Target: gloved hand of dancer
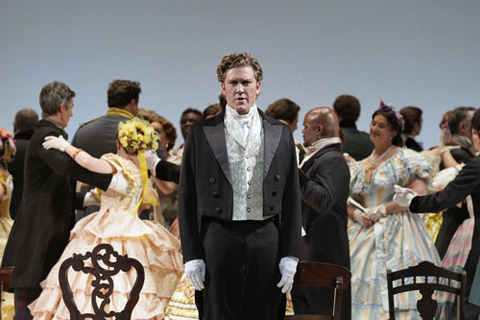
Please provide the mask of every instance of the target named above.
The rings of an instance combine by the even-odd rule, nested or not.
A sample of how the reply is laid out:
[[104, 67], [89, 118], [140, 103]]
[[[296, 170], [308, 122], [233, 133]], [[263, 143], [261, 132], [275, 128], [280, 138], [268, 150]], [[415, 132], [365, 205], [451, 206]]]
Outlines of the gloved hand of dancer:
[[395, 190], [395, 194], [393, 198], [393, 202], [394, 201], [398, 204], [403, 207], [409, 207], [411, 202], [413, 198], [417, 196], [417, 193], [412, 190], [413, 189], [408, 188], [404, 188], [397, 185], [394, 186]]
[[387, 211], [385, 205], [379, 205], [372, 208], [368, 208], [365, 213], [370, 220], [374, 223], [378, 221], [380, 218], [388, 216], [387, 215]]
[[354, 213], [353, 214], [353, 220], [361, 225], [365, 227], [369, 227], [373, 224], [372, 223], [368, 218], [368, 217], [364, 212], [359, 209], [355, 209]]
[[282, 277], [280, 281], [276, 286], [280, 288], [282, 293], [290, 293], [293, 286], [294, 278], [297, 268], [298, 262], [296, 259], [289, 257], [283, 257], [279, 263], [279, 267]]
[[57, 136], [47, 136], [42, 144], [43, 147], [48, 150], [49, 149], [54, 149], [58, 150], [65, 153], [65, 149], [70, 145], [62, 136], [55, 137]]
[[108, 187], [108, 188], [113, 190], [121, 194], [126, 195], [129, 193], [130, 189], [129, 184], [127, 180], [122, 172], [118, 172], [120, 173], [113, 174], [112, 179]]
[[86, 207], [95, 205], [98, 206], [100, 205], [100, 200], [98, 196], [97, 197], [97, 192], [94, 191], [97, 189], [93, 189], [93, 190], [87, 192], [84, 197], [83, 201], [83, 205], [84, 209]]
[[204, 285], [206, 269], [205, 264], [203, 259], [195, 259], [189, 261], [185, 263], [185, 268], [186, 277], [191, 284], [195, 289], [195, 290], [200, 291], [204, 289]]
[[158, 156], [155, 150], [152, 149], [145, 152], [145, 156], [147, 164], [147, 167], [151, 173], [151, 174], [155, 176], [155, 170], [156, 166], [161, 160]]

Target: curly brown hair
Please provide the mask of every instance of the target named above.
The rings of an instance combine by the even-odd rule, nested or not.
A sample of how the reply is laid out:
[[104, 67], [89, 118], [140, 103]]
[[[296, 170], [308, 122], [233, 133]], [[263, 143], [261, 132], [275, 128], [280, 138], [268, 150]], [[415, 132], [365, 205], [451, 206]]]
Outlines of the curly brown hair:
[[263, 79], [263, 71], [257, 59], [253, 57], [250, 53], [244, 52], [246, 53], [234, 53], [223, 57], [221, 63], [217, 67], [216, 71], [218, 80], [221, 84], [225, 81], [225, 76], [228, 70], [239, 67], [251, 66], [254, 72], [256, 81], [260, 83]]
[[167, 148], [167, 152], [171, 150], [174, 146], [176, 141], [177, 136], [176, 129], [170, 121], [161, 116], [155, 116], [150, 119], [150, 123], [157, 122], [161, 124], [168, 140]]

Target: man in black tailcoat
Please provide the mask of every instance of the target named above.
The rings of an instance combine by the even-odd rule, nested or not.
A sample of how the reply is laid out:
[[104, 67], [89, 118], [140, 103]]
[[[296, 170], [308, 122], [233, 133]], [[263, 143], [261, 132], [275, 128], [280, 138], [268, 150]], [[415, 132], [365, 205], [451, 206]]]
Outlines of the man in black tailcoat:
[[[347, 201], [349, 194], [350, 175], [348, 166], [342, 154], [339, 136], [339, 128], [338, 119], [334, 111], [326, 107], [311, 109], [305, 116], [303, 134], [305, 147], [307, 147], [307, 152], [304, 159], [300, 165], [300, 182], [302, 205], [302, 222], [303, 230], [301, 259], [307, 261], [325, 262], [341, 265], [350, 269], [349, 245], [347, 231]], [[333, 289], [306, 287], [295, 287], [292, 292], [295, 313], [306, 314], [331, 314], [333, 303]], [[351, 301], [350, 286], [343, 296], [341, 315], [343, 319], [351, 319]]]
[[290, 129], [285, 125], [267, 116], [256, 107], [256, 98], [260, 91], [262, 71], [257, 60], [247, 53], [226, 55], [217, 69], [218, 79], [227, 102], [225, 110], [218, 116], [192, 124], [185, 144], [179, 193], [179, 219], [181, 240], [187, 278], [196, 289], [195, 297], [200, 319], [234, 319], [263, 320], [283, 319], [285, 312], [285, 293], [291, 289], [300, 251], [300, 199], [295, 145]]
[[121, 175], [101, 175], [93, 173], [77, 165], [74, 160], [64, 153], [57, 150], [46, 150], [41, 146], [46, 136], [61, 136], [68, 138], [64, 130], [72, 114], [74, 92], [65, 84], [55, 81], [43, 87], [40, 94], [40, 103], [44, 117], [39, 123], [37, 128], [31, 139], [26, 151], [24, 191], [21, 204], [6, 246], [1, 267], [14, 266], [11, 287], [14, 291], [15, 297], [16, 318], [23, 319], [32, 319], [27, 305], [37, 298], [41, 291], [39, 285], [60, 257], [68, 242], [70, 230], [74, 223], [73, 216], [74, 205], [80, 206], [81, 199], [75, 204], [75, 180], [83, 181], [105, 190], [110, 187], [120, 191], [126, 184]]

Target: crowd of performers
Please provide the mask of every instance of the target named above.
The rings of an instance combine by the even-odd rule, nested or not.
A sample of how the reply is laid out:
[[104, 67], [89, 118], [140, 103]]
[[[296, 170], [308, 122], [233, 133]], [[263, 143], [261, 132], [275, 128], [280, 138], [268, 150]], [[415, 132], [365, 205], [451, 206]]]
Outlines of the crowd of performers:
[[[465, 319], [478, 319], [480, 314], [480, 228], [476, 218], [480, 211], [480, 111], [472, 107], [459, 107], [447, 113], [442, 120], [439, 146], [425, 150], [414, 140], [422, 128], [422, 111], [416, 107], [403, 108], [400, 112], [382, 100], [372, 114], [369, 134], [358, 130], [355, 123], [360, 113], [360, 102], [351, 95], [340, 95], [331, 107], [309, 109], [303, 120], [303, 144], [294, 140], [292, 134], [297, 128], [299, 106], [289, 99], [279, 99], [263, 111], [255, 105], [264, 75], [258, 60], [247, 53], [236, 53], [224, 57], [216, 70], [222, 93], [218, 102], [201, 111], [186, 109], [179, 123], [186, 144], [174, 149], [177, 136], [175, 125], [152, 110], [139, 109], [140, 83], [117, 79], [108, 86], [108, 113], [81, 125], [70, 143], [64, 130], [73, 114], [75, 92], [64, 83], [55, 81], [44, 86], [40, 93], [41, 121], [34, 110], [21, 109], [14, 120], [14, 136], [6, 129], [0, 129], [0, 252], [3, 267], [13, 266], [12, 286], [2, 305], [3, 319], [70, 319], [69, 313], [63, 301], [58, 276], [60, 264], [74, 254], [83, 254], [101, 243], [110, 243], [117, 252], [139, 260], [145, 270], [145, 280], [132, 319], [282, 319], [286, 313], [329, 314], [333, 300], [333, 291], [324, 289], [293, 287], [298, 261], [315, 261], [339, 264], [351, 270], [353, 277], [342, 302], [342, 319], [388, 319], [387, 271], [404, 269], [425, 260], [454, 271], [467, 273]], [[91, 275], [70, 272], [68, 278], [80, 312], [91, 312]], [[124, 307], [136, 275], [134, 270], [116, 276], [109, 309], [120, 310]], [[397, 294], [394, 311], [399, 319], [419, 319], [416, 307], [418, 292]], [[439, 306], [437, 318], [449, 319], [456, 313], [454, 296], [434, 294]]]

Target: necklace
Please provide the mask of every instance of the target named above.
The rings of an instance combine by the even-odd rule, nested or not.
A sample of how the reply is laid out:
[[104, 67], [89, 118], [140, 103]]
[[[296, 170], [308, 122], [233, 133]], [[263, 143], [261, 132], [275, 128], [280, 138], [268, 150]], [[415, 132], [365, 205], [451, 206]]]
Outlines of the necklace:
[[381, 162], [386, 155], [394, 146], [393, 143], [389, 148], [385, 149], [387, 150], [379, 156], [378, 156], [376, 160], [374, 157], [375, 149], [373, 150], [371, 156], [370, 154], [369, 160], [372, 165], [376, 165]]

